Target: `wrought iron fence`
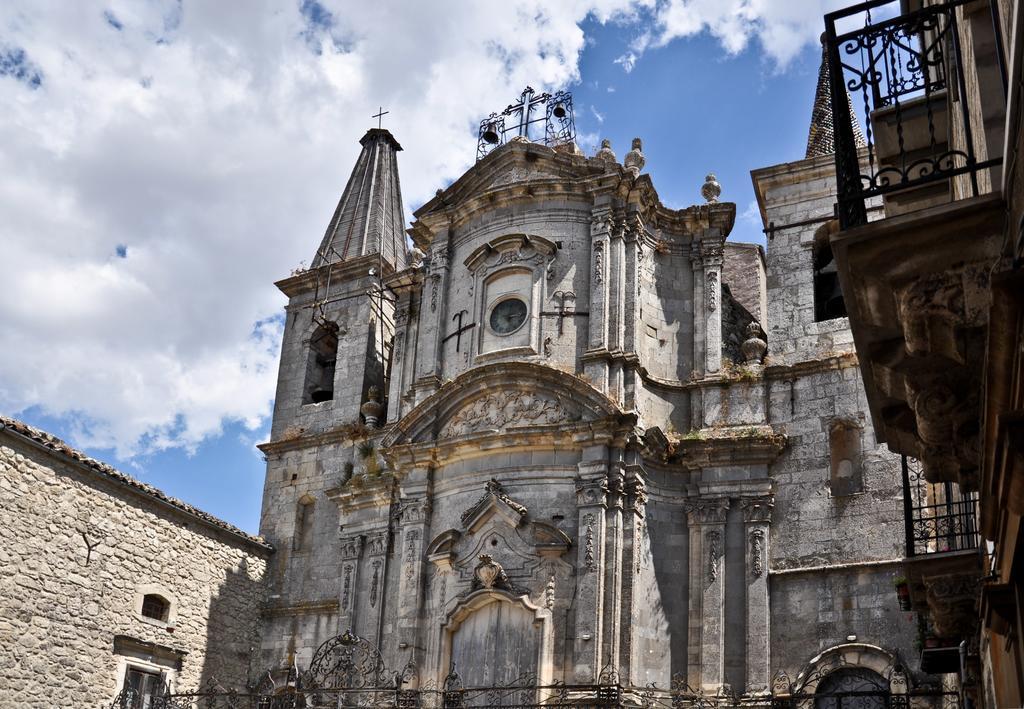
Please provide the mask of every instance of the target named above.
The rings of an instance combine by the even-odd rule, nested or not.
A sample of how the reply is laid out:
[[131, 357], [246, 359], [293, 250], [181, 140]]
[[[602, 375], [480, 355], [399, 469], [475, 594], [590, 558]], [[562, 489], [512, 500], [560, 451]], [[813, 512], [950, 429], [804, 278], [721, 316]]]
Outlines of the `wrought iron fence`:
[[906, 534], [906, 553], [908, 557], [936, 553], [978, 549], [980, 542], [977, 514], [978, 493], [963, 492], [957, 484], [948, 482], [935, 484], [930, 483], [925, 479], [920, 461], [903, 455], [902, 464]]
[[732, 709], [762, 707], [778, 709], [951, 709], [958, 707], [956, 694], [934, 690], [907, 691], [906, 675], [900, 667], [893, 667], [887, 678], [872, 673], [869, 680], [838, 665], [820, 666], [794, 686], [782, 672], [772, 682], [772, 692], [741, 696], [728, 690], [707, 694], [688, 685], [684, 677], [676, 675], [668, 688], [623, 685], [616, 671], [606, 667], [593, 684], [540, 683], [536, 674], [528, 673], [502, 685], [484, 687], [466, 686], [455, 665], [438, 687], [432, 680], [420, 681], [415, 665], [410, 662], [401, 672], [388, 671], [376, 646], [348, 631], [322, 644], [304, 673], [293, 667], [277, 673], [268, 671], [256, 685], [241, 691], [226, 689], [212, 679], [199, 691], [174, 693], [166, 686], [146, 694], [126, 685], [109, 709], [329, 709], [367, 708], [392, 709], [612, 709]]
[[[871, 0], [825, 15], [825, 40], [828, 59], [834, 127], [838, 212], [841, 229], [867, 223], [867, 199], [964, 175], [971, 196], [979, 194], [979, 172], [1002, 164], [1002, 156], [979, 159], [974, 139], [984, 128], [972, 123], [963, 61], [964, 47], [956, 9], [971, 0], [951, 0], [926, 6], [902, 15], [898, 0]], [[866, 161], [862, 155], [854, 125], [856, 112], [865, 115]], [[994, 22], [998, 63], [1005, 82], [998, 22]], [[843, 32], [843, 28], [863, 21], [863, 27]]]

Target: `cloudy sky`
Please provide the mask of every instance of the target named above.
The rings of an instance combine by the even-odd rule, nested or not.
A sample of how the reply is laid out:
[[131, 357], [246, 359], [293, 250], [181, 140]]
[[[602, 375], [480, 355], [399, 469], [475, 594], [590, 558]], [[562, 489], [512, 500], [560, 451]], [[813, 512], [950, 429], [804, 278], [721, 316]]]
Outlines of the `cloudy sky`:
[[276, 376], [283, 298], [271, 284], [313, 255], [378, 105], [390, 111], [384, 122], [406, 149], [399, 155], [403, 193], [409, 213], [465, 170], [475, 157], [475, 126], [481, 117], [508, 104], [528, 83], [540, 90], [567, 88], [575, 93], [579, 142], [588, 153], [605, 136], [622, 157], [634, 135], [643, 136], [649, 171], [665, 204], [679, 208], [698, 201], [704, 173], [713, 170], [741, 214], [733, 239], [762, 239], [751, 205], [750, 169], [802, 157], [817, 68], [823, 13], [838, 4], [829, 0], [436, 0], [346, 0], [59, 2], [6, 0], [0, 7], [0, 274], [0, 412], [35, 423], [135, 475], [250, 530], [256, 530], [263, 466], [252, 444], [266, 439]]

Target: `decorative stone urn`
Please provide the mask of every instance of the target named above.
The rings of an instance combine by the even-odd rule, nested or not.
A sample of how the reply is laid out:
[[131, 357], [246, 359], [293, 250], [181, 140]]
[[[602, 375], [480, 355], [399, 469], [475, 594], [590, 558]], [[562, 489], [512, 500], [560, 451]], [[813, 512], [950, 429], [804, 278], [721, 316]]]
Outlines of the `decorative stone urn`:
[[642, 152], [642, 142], [640, 138], [634, 138], [632, 142], [632, 149], [626, 155], [624, 159], [624, 165], [628, 171], [630, 171], [635, 178], [639, 175], [646, 162], [646, 160]]
[[701, 193], [704, 198], [710, 205], [718, 202], [718, 198], [721, 193], [721, 186], [713, 172], [706, 175], [705, 182], [701, 188]]
[[384, 412], [384, 407], [380, 400], [380, 390], [375, 384], [369, 387], [367, 395], [367, 401], [359, 408], [364, 417], [366, 426], [370, 428], [376, 428], [381, 416]]
[[767, 344], [765, 340], [761, 338], [761, 328], [759, 324], [756, 320], [752, 320], [746, 327], [746, 332], [747, 338], [741, 345], [741, 350], [745, 363], [749, 365], [760, 365], [764, 358], [767, 351]]
[[611, 148], [610, 140], [606, 138], [601, 141], [601, 146], [594, 157], [606, 162], [617, 162], [617, 157]]

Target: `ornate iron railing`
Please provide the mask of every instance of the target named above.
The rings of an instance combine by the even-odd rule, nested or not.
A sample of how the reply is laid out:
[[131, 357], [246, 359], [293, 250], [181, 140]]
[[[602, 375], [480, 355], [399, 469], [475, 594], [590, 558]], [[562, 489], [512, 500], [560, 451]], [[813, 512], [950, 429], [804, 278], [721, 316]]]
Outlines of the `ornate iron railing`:
[[482, 159], [494, 149], [517, 137], [542, 143], [550, 147], [574, 142], [576, 137], [572, 93], [565, 91], [559, 91], [553, 94], [545, 93], [537, 94], [532, 87], [527, 86], [518, 99], [499, 113], [493, 113], [479, 122], [477, 160]]
[[902, 464], [906, 534], [906, 553], [908, 557], [937, 553], [978, 549], [980, 542], [977, 514], [978, 494], [961, 491], [959, 485], [951, 482], [932, 484], [925, 479], [920, 461], [903, 455]]
[[[825, 15], [825, 40], [828, 59], [835, 142], [838, 214], [841, 229], [867, 224], [867, 199], [964, 175], [970, 196], [979, 195], [979, 172], [1002, 164], [1002, 156], [979, 159], [974, 138], [984, 127], [973, 125], [963, 64], [963, 39], [958, 22], [957, 9], [971, 0], [955, 0], [929, 5], [903, 15], [898, 0], [872, 0]], [[854, 122], [859, 111], [867, 118], [865, 129], [866, 146], [858, 145]], [[996, 47], [1001, 48], [999, 23], [995, 21]], [[1005, 80], [1001, 50], [996, 50], [1001, 73]], [[863, 21], [862, 27], [848, 32], [842, 29]]]
[[772, 692], [740, 696], [727, 690], [710, 695], [689, 686], [683, 676], [675, 676], [669, 687], [623, 685], [616, 671], [606, 668], [593, 684], [540, 683], [536, 674], [525, 674], [505, 684], [485, 687], [466, 686], [454, 665], [439, 687], [432, 681], [421, 682], [415, 666], [410, 661], [401, 672], [388, 672], [376, 647], [366, 640], [348, 632], [324, 642], [314, 655], [308, 670], [301, 673], [296, 667], [267, 673], [253, 686], [241, 691], [227, 690], [212, 679], [199, 691], [172, 693], [167, 686], [144, 696], [127, 685], [111, 704], [111, 709], [344, 709], [348, 708], [411, 709], [628, 709], [732, 709], [762, 707], [777, 709], [956, 709], [958, 695], [938, 690], [907, 690], [906, 674], [895, 666], [886, 678], [872, 674], [845, 676], [848, 671], [839, 665], [821, 666], [794, 685], [782, 672], [772, 681]]

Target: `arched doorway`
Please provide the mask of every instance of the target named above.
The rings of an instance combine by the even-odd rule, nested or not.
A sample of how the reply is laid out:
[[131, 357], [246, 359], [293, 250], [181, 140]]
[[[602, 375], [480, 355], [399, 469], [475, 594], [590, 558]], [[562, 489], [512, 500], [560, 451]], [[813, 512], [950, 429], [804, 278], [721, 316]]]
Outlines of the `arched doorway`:
[[889, 681], [876, 672], [867, 668], [846, 666], [830, 672], [818, 682], [815, 692], [814, 709], [884, 709], [888, 708]]

